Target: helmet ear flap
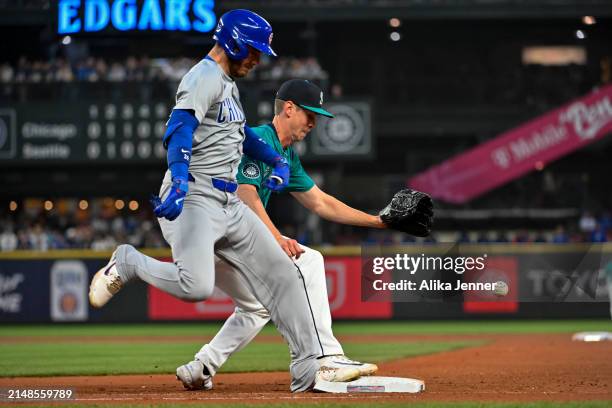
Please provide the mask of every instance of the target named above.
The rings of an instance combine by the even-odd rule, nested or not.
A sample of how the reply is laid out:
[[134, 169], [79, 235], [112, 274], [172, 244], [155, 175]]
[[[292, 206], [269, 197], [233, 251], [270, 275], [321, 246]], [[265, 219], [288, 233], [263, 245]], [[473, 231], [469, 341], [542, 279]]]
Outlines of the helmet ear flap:
[[224, 49], [229, 57], [234, 60], [240, 60], [245, 59], [248, 55], [248, 47], [240, 37], [240, 33], [235, 29], [230, 32], [226, 29], [220, 28], [222, 29], [218, 30], [215, 37], [221, 44]]
[[228, 41], [227, 45], [230, 50], [228, 50], [233, 57], [238, 60], [245, 59], [248, 55], [248, 48], [246, 44], [238, 37], [233, 37], [232, 40]]

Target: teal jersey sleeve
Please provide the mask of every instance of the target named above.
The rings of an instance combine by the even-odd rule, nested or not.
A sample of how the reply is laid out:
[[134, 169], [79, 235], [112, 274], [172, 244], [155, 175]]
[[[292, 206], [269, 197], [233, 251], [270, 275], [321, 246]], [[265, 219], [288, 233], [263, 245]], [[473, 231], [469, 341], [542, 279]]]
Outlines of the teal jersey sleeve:
[[[264, 125], [251, 128], [256, 134], [260, 138], [273, 147], [276, 152], [280, 154], [288, 160], [290, 167], [290, 177], [288, 186], [282, 192], [304, 192], [310, 190], [314, 185], [314, 181], [311, 179], [303, 168], [298, 156], [290, 146], [284, 150], [272, 125]], [[272, 168], [265, 163], [251, 158], [247, 155], [243, 155], [236, 177], [239, 184], [248, 184], [253, 185], [257, 188], [262, 204], [266, 207], [272, 192], [263, 186], [264, 181], [269, 177], [272, 172]]]
[[[271, 195], [271, 191], [263, 186], [264, 181], [268, 178], [272, 171], [271, 167], [264, 162], [253, 159], [247, 155], [243, 155], [241, 162], [238, 169], [236, 179], [239, 184], [247, 184], [254, 185], [257, 189], [262, 202], [265, 208]], [[251, 128], [255, 133], [259, 137], [274, 148], [280, 154], [282, 154], [282, 148], [274, 130], [269, 126], [265, 125]]]
[[290, 178], [289, 183], [285, 191], [290, 192], [305, 192], [310, 190], [315, 184], [314, 182], [304, 169], [298, 156], [294, 150], [290, 148]]
[[258, 190], [259, 190], [264, 180], [263, 175], [266, 169], [262, 167], [266, 165], [261, 162], [253, 159], [246, 155], [243, 155], [241, 162], [239, 166], [238, 172], [236, 177], [239, 184], [251, 184], [256, 186]]

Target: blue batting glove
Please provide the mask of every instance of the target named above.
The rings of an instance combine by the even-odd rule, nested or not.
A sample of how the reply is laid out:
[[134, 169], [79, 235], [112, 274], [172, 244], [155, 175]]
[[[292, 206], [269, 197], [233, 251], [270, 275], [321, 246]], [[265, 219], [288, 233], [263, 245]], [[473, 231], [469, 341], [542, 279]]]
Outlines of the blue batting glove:
[[149, 201], [153, 209], [154, 209], [162, 204], [161, 200], [159, 196], [154, 194], [151, 194], [149, 198]]
[[164, 201], [160, 203], [159, 197], [152, 199], [151, 202], [155, 206], [154, 213], [158, 218], [165, 218], [171, 221], [175, 220], [180, 214], [183, 208], [184, 200], [188, 190], [188, 181], [180, 177], [175, 177], [169, 194]]
[[283, 157], [279, 156], [276, 160], [272, 173], [268, 179], [264, 182], [264, 186], [269, 189], [275, 192], [279, 192], [283, 190], [289, 183], [290, 171], [289, 164], [287, 160]]

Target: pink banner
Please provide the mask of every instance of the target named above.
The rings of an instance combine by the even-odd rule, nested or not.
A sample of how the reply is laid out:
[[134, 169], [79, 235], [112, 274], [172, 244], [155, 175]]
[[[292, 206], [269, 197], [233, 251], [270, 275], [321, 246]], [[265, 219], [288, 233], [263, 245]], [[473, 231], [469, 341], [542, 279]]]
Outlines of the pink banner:
[[605, 136], [612, 130], [612, 86], [607, 86], [502, 134], [491, 140], [428, 169], [410, 179], [407, 184], [412, 188], [429, 193], [432, 197], [456, 204], [461, 204], [536, 169], [541, 169], [549, 163]]

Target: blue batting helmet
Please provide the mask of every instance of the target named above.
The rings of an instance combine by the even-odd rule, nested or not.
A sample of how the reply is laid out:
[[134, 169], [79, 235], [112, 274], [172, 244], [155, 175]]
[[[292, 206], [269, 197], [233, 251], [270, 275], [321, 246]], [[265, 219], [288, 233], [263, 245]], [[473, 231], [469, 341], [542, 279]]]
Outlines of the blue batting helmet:
[[273, 34], [271, 25], [263, 18], [257, 14], [251, 11], [243, 9], [236, 9], [225, 13], [220, 18], [216, 29], [213, 38], [222, 46], [229, 58], [236, 60], [240, 60], [245, 59], [248, 55], [248, 45], [268, 55], [278, 56], [271, 47], [272, 38]]

